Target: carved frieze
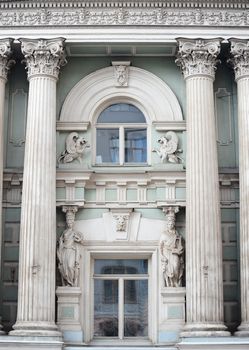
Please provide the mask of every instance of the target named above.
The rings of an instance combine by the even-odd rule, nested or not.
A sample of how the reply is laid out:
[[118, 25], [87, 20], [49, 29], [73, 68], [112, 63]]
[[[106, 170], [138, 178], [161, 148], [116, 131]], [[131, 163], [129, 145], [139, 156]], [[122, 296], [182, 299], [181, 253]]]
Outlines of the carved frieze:
[[185, 79], [191, 76], [198, 75], [204, 75], [209, 76], [214, 79], [215, 76], [216, 66], [218, 62], [217, 57], [220, 52], [220, 48], [221, 38], [211, 39], [194, 39], [178, 38], [178, 49], [176, 62], [178, 66], [180, 66], [183, 73]]
[[229, 40], [231, 45], [231, 51], [232, 59], [227, 60], [233, 66], [235, 74], [235, 79], [238, 80], [239, 78], [248, 77], [249, 75], [249, 41], [247, 40], [239, 39], [235, 39], [233, 38]]
[[188, 25], [195, 26], [222, 26], [226, 27], [245, 26], [249, 26], [249, 13], [248, 9], [224, 9], [218, 7], [214, 8], [210, 7], [203, 10], [200, 8], [196, 9], [191, 6], [187, 6], [184, 8], [180, 6], [163, 6], [162, 2], [158, 3], [153, 3], [148, 6], [133, 6], [134, 4], [130, 3], [124, 8], [121, 4], [117, 3], [112, 6], [103, 6], [93, 3], [86, 4], [81, 2], [77, 7], [68, 5], [63, 7], [59, 2], [56, 6], [37, 7], [33, 6], [25, 9], [19, 9], [10, 7], [1, 8], [0, 15], [0, 26], [6, 27], [7, 26], [63, 26], [67, 25], [74, 26], [94, 25], [98, 26], [107, 25], [144, 25], [173, 26], [171, 25], [184, 26]]
[[14, 39], [0, 39], [0, 78], [7, 80], [7, 78], [8, 72], [11, 66], [14, 62], [13, 60], [10, 60], [10, 58], [12, 51], [11, 52], [11, 47], [13, 40]]
[[65, 38], [49, 39], [50, 40], [42, 39], [28, 39], [20, 38], [21, 45], [21, 49], [24, 56], [27, 68], [28, 74], [28, 78], [38, 75], [49, 76], [53, 77], [57, 79], [59, 74], [60, 66], [66, 63], [64, 47]]

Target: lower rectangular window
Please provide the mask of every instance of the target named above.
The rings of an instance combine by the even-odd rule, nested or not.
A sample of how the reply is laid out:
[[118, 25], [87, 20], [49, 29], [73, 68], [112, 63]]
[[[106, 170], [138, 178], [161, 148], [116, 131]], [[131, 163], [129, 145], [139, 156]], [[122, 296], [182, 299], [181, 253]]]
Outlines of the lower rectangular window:
[[148, 337], [148, 260], [120, 259], [110, 260], [99, 259], [95, 261], [94, 284], [94, 337], [115, 337], [122, 339], [132, 337]]

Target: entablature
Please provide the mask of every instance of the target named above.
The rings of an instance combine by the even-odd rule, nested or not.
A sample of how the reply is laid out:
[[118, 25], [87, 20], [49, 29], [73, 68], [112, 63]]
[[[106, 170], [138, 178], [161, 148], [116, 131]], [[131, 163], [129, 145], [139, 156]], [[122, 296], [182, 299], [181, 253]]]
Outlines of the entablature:
[[[132, 172], [128, 169], [120, 171], [120, 168], [103, 172], [89, 171], [57, 170], [57, 206], [70, 205], [76, 205], [80, 207], [89, 208], [161, 208], [168, 205], [186, 206], [186, 183], [185, 172], [181, 171], [166, 171], [161, 169], [156, 171], [138, 170]], [[225, 171], [219, 174], [220, 190], [220, 202], [222, 208], [235, 208], [239, 207], [239, 177], [237, 172], [229, 172]], [[3, 206], [8, 207], [20, 207], [21, 203], [22, 183], [22, 173], [13, 172], [6, 169], [4, 173]]]

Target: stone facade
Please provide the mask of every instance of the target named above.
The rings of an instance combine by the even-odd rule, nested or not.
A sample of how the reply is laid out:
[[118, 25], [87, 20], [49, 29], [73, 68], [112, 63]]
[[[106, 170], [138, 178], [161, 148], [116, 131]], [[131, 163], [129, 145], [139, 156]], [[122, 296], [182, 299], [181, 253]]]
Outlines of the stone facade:
[[0, 6], [0, 129], [2, 134], [0, 152], [0, 198], [2, 202], [0, 239], [1, 245], [0, 349], [81, 349], [91, 347], [125, 346], [130, 348], [163, 346], [168, 349], [247, 349], [249, 344], [248, 243], [247, 233], [248, 191], [248, 90], [249, 6], [246, 1], [128, 1], [25, 1], [1, 1]]

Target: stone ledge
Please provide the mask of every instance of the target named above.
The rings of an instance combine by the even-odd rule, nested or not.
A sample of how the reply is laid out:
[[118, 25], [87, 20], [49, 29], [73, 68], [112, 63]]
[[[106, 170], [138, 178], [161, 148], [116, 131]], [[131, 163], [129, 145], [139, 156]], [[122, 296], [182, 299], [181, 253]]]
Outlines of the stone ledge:
[[10, 336], [6, 335], [4, 336], [0, 336], [0, 349], [17, 350], [21, 349], [22, 350], [40, 350], [38, 349], [47, 350], [62, 350], [63, 346], [64, 343], [62, 341], [49, 337], [24, 337]]

